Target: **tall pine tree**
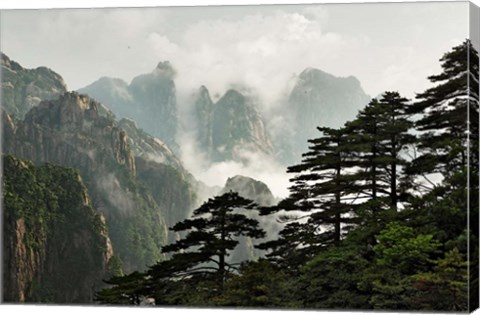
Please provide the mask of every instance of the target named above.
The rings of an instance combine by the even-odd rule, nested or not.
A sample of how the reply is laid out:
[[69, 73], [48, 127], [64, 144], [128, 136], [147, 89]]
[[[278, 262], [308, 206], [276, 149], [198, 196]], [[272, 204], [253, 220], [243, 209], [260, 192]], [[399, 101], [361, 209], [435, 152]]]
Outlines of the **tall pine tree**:
[[311, 258], [324, 248], [330, 244], [338, 246], [345, 231], [353, 222], [351, 198], [350, 176], [347, 170], [350, 165], [349, 149], [345, 145], [345, 138], [346, 134], [344, 129], [338, 129], [319, 127], [320, 137], [309, 140], [309, 151], [302, 155], [302, 160], [300, 164], [288, 167], [287, 172], [296, 174], [290, 181], [294, 183], [290, 188], [291, 193], [289, 197], [281, 201], [277, 207], [273, 207], [274, 211], [284, 210], [288, 212], [299, 212], [303, 215], [285, 215], [286, 220], [293, 221], [286, 225], [279, 235], [279, 239], [261, 244], [258, 248], [271, 250], [267, 255], [271, 260], [293, 272], [298, 270], [289, 267]]
[[209, 275], [214, 277], [218, 287], [222, 289], [226, 278], [230, 272], [236, 269], [236, 265], [228, 261], [228, 257], [239, 243], [238, 237], [245, 236], [255, 239], [264, 237], [265, 233], [259, 226], [258, 221], [250, 218], [242, 211], [252, 211], [255, 205], [252, 201], [244, 198], [233, 192], [229, 192], [209, 200], [193, 212], [193, 217], [180, 222], [174, 225], [171, 230], [177, 232], [187, 231], [186, 236], [172, 244], [166, 246], [161, 250], [165, 253], [173, 253], [170, 261], [160, 263], [152, 268], [152, 276], [189, 277], [199, 275]]
[[[441, 58], [442, 73], [430, 76], [429, 80], [436, 85], [417, 95], [418, 100], [412, 107], [411, 112], [422, 116], [416, 122], [416, 128], [423, 132], [419, 139], [418, 147], [423, 154], [414, 161], [414, 169], [420, 172], [427, 173], [439, 172], [447, 176], [466, 167], [467, 163], [467, 135], [478, 135], [479, 130], [478, 125], [478, 79], [479, 75], [478, 62], [478, 54], [469, 40], [467, 40], [460, 45], [455, 47]], [[474, 161], [478, 162], [478, 150], [472, 150]]]

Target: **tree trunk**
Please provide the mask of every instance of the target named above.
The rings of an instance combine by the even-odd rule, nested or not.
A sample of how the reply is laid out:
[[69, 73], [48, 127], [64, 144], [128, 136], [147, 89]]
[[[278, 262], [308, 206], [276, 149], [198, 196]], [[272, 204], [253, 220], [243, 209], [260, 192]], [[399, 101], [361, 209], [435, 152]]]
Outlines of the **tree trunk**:
[[392, 142], [391, 156], [393, 160], [391, 164], [391, 193], [390, 191], [391, 197], [391, 204], [392, 208], [396, 210], [397, 208], [397, 173], [396, 166], [397, 168], [396, 157], [397, 153], [396, 152], [396, 139], [393, 135], [391, 140]]
[[335, 193], [335, 197], [336, 211], [335, 215], [334, 236], [334, 243], [337, 247], [338, 246], [340, 242], [341, 232], [341, 212], [340, 214], [341, 206], [341, 191], [338, 189], [340, 185], [340, 181], [339, 183], [341, 169], [340, 160], [340, 156], [338, 156], [339, 161], [338, 161], [336, 169], [336, 180], [335, 178], [337, 191]]

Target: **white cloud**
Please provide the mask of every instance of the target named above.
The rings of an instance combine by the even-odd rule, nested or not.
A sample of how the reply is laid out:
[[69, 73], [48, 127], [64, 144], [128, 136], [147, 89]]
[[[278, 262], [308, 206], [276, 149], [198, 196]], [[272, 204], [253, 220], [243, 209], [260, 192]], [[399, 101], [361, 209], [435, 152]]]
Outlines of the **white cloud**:
[[412, 4], [397, 4], [277, 6], [230, 8], [156, 8], [10, 11], [2, 13], [2, 50], [27, 67], [48, 66], [61, 74], [71, 88], [76, 89], [87, 85], [102, 76], [120, 77], [128, 81], [138, 74], [149, 72], [161, 61], [169, 59], [179, 72], [177, 87], [186, 91], [204, 84], [215, 93], [222, 94], [232, 85], [246, 85], [256, 88], [267, 106], [275, 106], [280, 94], [284, 93], [293, 74], [300, 73], [305, 67], [315, 67], [339, 76], [356, 75], [368, 94], [375, 95], [386, 89], [396, 89], [410, 96], [428, 86], [426, 76], [431, 75], [443, 53], [453, 45], [453, 41], [468, 36], [468, 22], [461, 16], [466, 14], [468, 6], [460, 3]]
[[301, 72], [304, 68], [318, 64], [319, 60], [333, 62], [338, 51], [348, 46], [356, 46], [358, 41], [350, 41], [338, 34], [322, 32], [320, 21], [310, 19], [299, 13], [287, 13], [279, 11], [272, 14], [254, 14], [245, 16], [238, 20], [225, 20], [221, 19], [203, 20], [188, 26], [181, 37], [173, 39], [158, 35], [149, 38], [159, 59], [166, 59], [172, 61], [179, 75], [176, 81], [178, 89], [187, 93], [203, 84], [208, 87], [212, 95], [222, 94], [230, 87], [236, 85], [245, 85], [255, 88], [266, 106], [274, 106], [280, 96], [288, 87], [289, 80], [293, 74]]
[[186, 131], [179, 138], [181, 157], [185, 167], [194, 175], [196, 179], [205, 183], [209, 186], [214, 186], [223, 187], [229, 177], [240, 175], [246, 176], [264, 182], [270, 189], [275, 197], [280, 198], [287, 197], [290, 184], [289, 180], [292, 174], [287, 174], [285, 166], [280, 165], [274, 158], [263, 154], [246, 150], [238, 151], [239, 159], [243, 162], [231, 161], [219, 162], [210, 164], [206, 155], [199, 150], [195, 142], [193, 134]]

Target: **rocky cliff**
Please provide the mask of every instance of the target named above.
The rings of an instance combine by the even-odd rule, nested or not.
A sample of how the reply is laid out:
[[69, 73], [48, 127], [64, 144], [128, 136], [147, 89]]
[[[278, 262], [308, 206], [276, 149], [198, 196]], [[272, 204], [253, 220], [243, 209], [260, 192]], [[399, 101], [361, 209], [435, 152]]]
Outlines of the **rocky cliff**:
[[208, 157], [212, 157], [213, 152], [214, 148], [213, 143], [213, 127], [214, 111], [215, 107], [208, 90], [205, 86], [201, 86], [195, 96], [194, 107], [194, 115], [196, 126], [196, 139], [199, 147], [205, 152]]
[[176, 151], [177, 145], [175, 141], [178, 125], [175, 82], [174, 84], [175, 71], [167, 60], [166, 62], [160, 62], [152, 72], [135, 77], [129, 85], [121, 79], [117, 79], [104, 77], [94, 82], [88, 86], [79, 90], [80, 93], [87, 94], [104, 104], [113, 111], [118, 118], [128, 118], [137, 122], [140, 128], [152, 135], [161, 139]]
[[[188, 176], [178, 160], [164, 144], [125, 121], [120, 124], [104, 111], [99, 103], [87, 96], [73, 92], [64, 94], [57, 100], [43, 102], [29, 112], [23, 121], [15, 123], [8, 114], [3, 114], [4, 152], [39, 163], [50, 162], [78, 169], [91, 193], [94, 207], [105, 216], [114, 249], [123, 262], [126, 271], [133, 270], [140, 270], [162, 258], [160, 247], [167, 241], [168, 223], [171, 211], [175, 211], [175, 218], [186, 218], [191, 210], [194, 197], [188, 182]], [[173, 191], [170, 183], [184, 183]], [[156, 178], [155, 185], [151, 185], [151, 178]]]
[[346, 120], [353, 119], [359, 110], [369, 102], [370, 98], [363, 90], [358, 80], [354, 77], [338, 77], [314, 68], [306, 68], [296, 79], [296, 83], [290, 94], [286, 107], [281, 112], [285, 121], [286, 128], [276, 134], [276, 147], [281, 159], [288, 164], [300, 162], [301, 154], [307, 151], [307, 140], [318, 137], [317, 126], [324, 126], [336, 128], [341, 127]]
[[33, 107], [37, 105], [43, 100], [48, 100], [56, 98], [60, 95], [67, 91], [66, 85], [61, 76], [53, 71], [45, 67], [39, 67], [35, 69], [25, 69], [16, 62], [12, 60], [4, 54], [0, 52], [1, 64], [1, 83], [0, 87], [2, 92], [2, 108], [15, 118], [19, 119], [23, 119], [24, 115]]
[[233, 89], [229, 90], [214, 104], [211, 100], [208, 91], [205, 87], [201, 87], [194, 103], [194, 107], [197, 130], [197, 138], [199, 147], [205, 152], [212, 162], [216, 162], [230, 160], [243, 161], [248, 153], [272, 155], [273, 151], [271, 140], [266, 128], [264, 119], [258, 110], [255, 102], [252, 98], [248, 97]]
[[269, 188], [266, 184], [262, 182], [249, 177], [244, 176], [240, 175], [236, 175], [235, 177], [228, 178], [223, 189], [221, 193], [232, 191], [239, 193], [239, 195], [245, 198], [252, 200], [256, 203], [261, 206], [273, 206], [276, 202], [276, 200]]
[[[278, 202], [266, 184], [262, 182], [246, 176], [237, 175], [233, 177], [228, 178], [220, 194], [231, 191], [236, 192], [243, 197], [254, 201], [259, 206], [272, 206]], [[255, 259], [262, 256], [264, 252], [254, 248], [254, 244], [251, 238], [247, 237], [239, 237], [240, 244], [231, 255], [230, 260], [233, 262]], [[261, 216], [254, 212], [249, 211], [248, 215], [259, 222], [261, 227], [265, 229], [267, 233], [267, 240], [274, 239], [281, 228], [280, 224], [273, 219], [273, 216]]]
[[3, 287], [4, 301], [9, 302], [84, 303], [93, 302], [94, 292], [102, 286], [102, 279], [107, 276], [109, 262], [112, 257], [112, 247], [108, 237], [104, 218], [94, 210], [87, 190], [78, 173], [72, 169], [60, 167], [52, 164], [35, 167], [32, 163], [20, 160], [11, 156], [5, 156], [3, 160], [4, 164], [3, 183], [3, 216], [4, 216], [2, 257], [3, 261]]
[[135, 158], [135, 168], [137, 172], [137, 179], [149, 189], [153, 197], [162, 210], [167, 226], [169, 227], [186, 218], [192, 209], [197, 206], [200, 201], [197, 197], [196, 191], [199, 184], [196, 180], [183, 166], [181, 162], [170, 149], [167, 145], [160, 140], [137, 128], [136, 124], [132, 120], [122, 119], [119, 123], [119, 127], [126, 131], [128, 138], [127, 142]]

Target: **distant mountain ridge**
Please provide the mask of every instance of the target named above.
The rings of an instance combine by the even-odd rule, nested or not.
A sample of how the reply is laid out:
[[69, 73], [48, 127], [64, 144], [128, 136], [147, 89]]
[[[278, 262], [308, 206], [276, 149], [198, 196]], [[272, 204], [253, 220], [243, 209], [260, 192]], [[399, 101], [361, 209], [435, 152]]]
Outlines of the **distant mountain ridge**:
[[171, 64], [167, 61], [159, 63], [155, 69], [150, 73], [140, 75], [136, 77], [128, 84], [124, 81], [120, 79], [104, 77], [83, 88], [79, 89], [78, 93], [87, 94], [104, 104], [113, 111], [118, 118], [126, 118], [134, 120], [143, 129], [152, 135], [161, 139], [171, 147], [177, 150], [177, 144], [175, 140], [178, 128], [178, 124], [175, 83], [174, 82], [175, 72]]
[[18, 119], [22, 119], [29, 110], [37, 105], [43, 100], [49, 100], [54, 99], [61, 95], [67, 91], [67, 87], [63, 79], [60, 75], [48, 68], [44, 67], [38, 67], [34, 69], [28, 69], [24, 68], [18, 63], [12, 60], [4, 54], [0, 52], [1, 66], [1, 82], [0, 86], [2, 93], [2, 108], [8, 113]]
[[215, 104], [211, 99], [207, 88], [203, 86], [199, 90], [194, 105], [194, 110], [196, 114], [197, 126], [197, 138], [201, 149], [208, 154], [212, 162], [216, 162], [228, 160], [242, 161], [243, 157], [244, 151], [269, 155], [273, 155], [273, 147], [270, 136], [265, 125], [265, 121], [258, 109], [254, 101], [250, 98], [233, 89], [228, 90]]
[[336, 128], [341, 127], [345, 121], [355, 117], [359, 109], [363, 108], [370, 100], [369, 96], [364, 92], [358, 79], [352, 76], [346, 77], [338, 77], [315, 68], [307, 68], [300, 73], [284, 107], [278, 111], [285, 121], [286, 128], [275, 133], [275, 143], [279, 159], [288, 165], [299, 162], [302, 154], [307, 151], [309, 139], [317, 138], [320, 134], [315, 127], [322, 126]]
[[253, 178], [240, 175], [237, 175], [232, 177], [228, 178], [223, 189], [221, 193], [225, 193], [231, 191], [239, 193], [239, 195], [245, 198], [250, 199], [260, 206], [273, 206], [276, 201], [274, 196], [268, 186], [263, 182], [253, 179]]
[[[243, 162], [259, 154], [273, 156], [283, 165], [289, 165], [298, 162], [308, 146], [307, 140], [318, 136], [317, 126], [340, 127], [345, 120], [353, 119], [359, 109], [369, 102], [370, 98], [363, 90], [359, 81], [354, 77], [338, 77], [315, 68], [307, 68], [298, 75], [294, 86], [281, 106], [276, 106], [277, 110], [272, 113], [262, 113], [262, 105], [255, 99], [235, 89], [230, 89], [214, 103], [206, 86], [201, 86], [195, 93], [188, 110], [193, 116], [193, 126], [188, 118], [185, 128], [194, 135], [197, 146], [210, 162], [234, 161]], [[135, 77], [129, 85], [121, 79], [103, 78], [78, 91], [88, 94], [110, 107], [117, 116], [131, 118], [144, 130], [161, 139], [178, 153], [176, 137], [181, 129], [179, 113], [177, 106], [175, 84], [175, 70], [169, 62], [160, 62], [154, 72]], [[283, 125], [273, 127], [268, 123], [271, 119], [277, 121], [280, 116]]]

